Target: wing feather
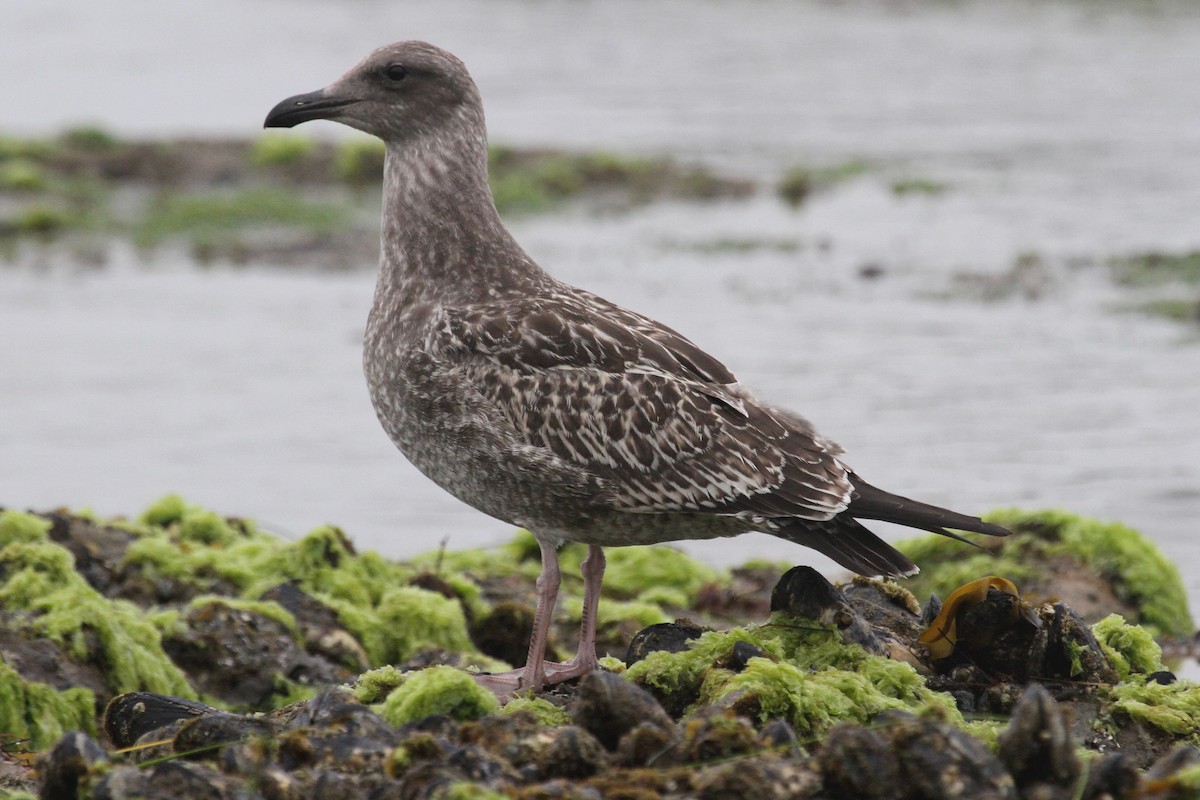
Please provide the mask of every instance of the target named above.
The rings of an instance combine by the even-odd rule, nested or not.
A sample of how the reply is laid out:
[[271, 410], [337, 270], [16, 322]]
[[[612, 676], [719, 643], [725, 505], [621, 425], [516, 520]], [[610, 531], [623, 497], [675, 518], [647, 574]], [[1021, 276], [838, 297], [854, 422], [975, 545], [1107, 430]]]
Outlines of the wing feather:
[[730, 371], [676, 332], [587, 295], [573, 295], [444, 310], [428, 348], [453, 364], [511, 424], [518, 437], [592, 473], [614, 487], [610, 500], [618, 510], [643, 513], [704, 512], [733, 515], [764, 525], [777, 518], [827, 520], [846, 508], [852, 497], [848, 471], [835, 456], [840, 450], [816, 435], [805, 420], [764, 407], [739, 387]]

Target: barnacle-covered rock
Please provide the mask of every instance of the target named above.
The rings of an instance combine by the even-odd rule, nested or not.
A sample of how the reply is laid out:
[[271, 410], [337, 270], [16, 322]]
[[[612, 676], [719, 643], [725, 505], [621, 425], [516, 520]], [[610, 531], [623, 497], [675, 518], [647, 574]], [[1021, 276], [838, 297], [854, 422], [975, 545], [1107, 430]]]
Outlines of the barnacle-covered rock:
[[1079, 780], [1082, 765], [1075, 751], [1076, 745], [1071, 735], [1070, 723], [1063, 711], [1043, 687], [1035, 684], [1028, 688], [1014, 709], [1009, 724], [998, 736], [998, 754], [1025, 796], [1051, 796], [1056, 791], [1067, 797]]
[[581, 679], [570, 713], [574, 722], [592, 734], [609, 750], [615, 749], [623, 736], [641, 724], [674, 734], [675, 724], [652, 694], [612, 673], [597, 670]]

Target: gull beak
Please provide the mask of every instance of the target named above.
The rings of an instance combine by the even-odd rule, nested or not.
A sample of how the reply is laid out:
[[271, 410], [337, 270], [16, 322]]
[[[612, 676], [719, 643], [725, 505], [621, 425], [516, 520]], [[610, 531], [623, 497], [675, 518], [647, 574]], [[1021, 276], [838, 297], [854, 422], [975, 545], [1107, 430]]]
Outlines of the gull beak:
[[264, 128], [290, 128], [307, 121], [318, 119], [336, 119], [341, 109], [356, 102], [352, 99], [327, 95], [327, 88], [313, 92], [292, 96], [278, 103], [268, 114], [264, 122]]

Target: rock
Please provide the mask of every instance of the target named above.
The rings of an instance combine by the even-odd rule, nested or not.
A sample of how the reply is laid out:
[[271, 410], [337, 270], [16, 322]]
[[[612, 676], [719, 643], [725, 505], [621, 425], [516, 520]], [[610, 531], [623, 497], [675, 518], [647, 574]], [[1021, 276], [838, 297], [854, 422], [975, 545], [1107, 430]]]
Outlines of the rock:
[[270, 736], [276, 732], [275, 727], [268, 721], [261, 718], [237, 715], [219, 712], [196, 718], [182, 724], [175, 736], [172, 745], [175, 753], [182, 755], [199, 754], [207, 754], [223, 745], [243, 740], [255, 736]]
[[748, 642], [738, 641], [734, 646], [726, 665], [730, 669], [736, 672], [741, 672], [746, 668], [750, 659], [760, 657], [767, 657], [766, 652], [760, 648]]
[[1166, 780], [1182, 770], [1200, 765], [1200, 750], [1192, 745], [1181, 745], [1172, 749], [1156, 761], [1146, 772], [1145, 777], [1147, 781], [1153, 781]]
[[[519, 665], [524, 663], [528, 653], [529, 639], [532, 634], [534, 611], [530, 605], [509, 600], [504, 600], [495, 604], [490, 614], [471, 623], [469, 633], [472, 641], [482, 653], [510, 664]], [[558, 658], [551, 648], [548, 657], [552, 660]]]
[[245, 777], [224, 775], [204, 764], [178, 760], [171, 760], [148, 767], [118, 767], [100, 777], [93, 789], [93, 800], [200, 800], [249, 800], [255, 796], [246, 787]]
[[631, 666], [646, 657], [649, 653], [661, 651], [670, 652], [680, 652], [687, 649], [691, 641], [699, 637], [705, 630], [699, 626], [688, 622], [676, 622], [672, 623], [660, 623], [644, 628], [632, 637], [624, 660], [627, 666]]
[[358, 674], [370, 668], [369, 658], [361, 644], [340, 622], [336, 612], [298, 587], [293, 581], [270, 588], [260, 596], [259, 600], [276, 602], [295, 617], [306, 650], [346, 667]]
[[671, 760], [665, 759], [679, 742], [677, 735], [673, 731], [667, 730], [655, 723], [645, 721], [639, 723], [622, 736], [612, 756], [612, 765], [620, 767], [646, 767]]
[[64, 800], [77, 797], [80, 779], [88, 773], [94, 765], [107, 759], [105, 751], [93, 739], [81, 732], [72, 732], [63, 736], [40, 760], [40, 769], [42, 777], [39, 795], [40, 800]]
[[764, 748], [753, 726], [747, 718], [736, 716], [728, 712], [719, 711], [711, 713], [697, 715], [683, 723], [683, 741], [670, 750], [671, 763], [707, 763], [756, 752]]
[[597, 739], [585, 730], [573, 725], [556, 729], [549, 745], [542, 752], [537, 760], [539, 774], [546, 779], [560, 778], [577, 780], [592, 776], [607, 766], [608, 758], [606, 751]]
[[1138, 796], [1138, 790], [1141, 778], [1133, 758], [1128, 754], [1118, 751], [1101, 754], [1089, 763], [1086, 783], [1080, 800], [1131, 800]]
[[732, 798], [743, 798], [757, 800], [785, 800], [813, 797], [820, 788], [820, 776], [807, 766], [772, 755], [738, 759], [706, 768], [695, 778], [700, 791], [695, 796], [700, 800], [728, 800]]
[[819, 749], [816, 760], [825, 786], [833, 797], [858, 798], [865, 800], [900, 800], [907, 795], [898, 758], [890, 743], [880, 733], [858, 725], [840, 724], [831, 729]]
[[998, 755], [1015, 780], [1023, 795], [1056, 796], [1071, 797], [1082, 770], [1082, 765], [1075, 751], [1076, 744], [1070, 734], [1070, 724], [1063, 711], [1042, 686], [1031, 684], [1013, 710], [1010, 722], [998, 736]]
[[1018, 794], [1014, 781], [998, 758], [979, 740], [949, 724], [919, 718], [906, 712], [886, 711], [876, 717], [875, 730], [889, 742], [901, 768], [900, 784], [906, 788], [910, 796], [930, 800], [1017, 800]]
[[794, 751], [799, 749], [799, 741], [796, 732], [789, 722], [783, 719], [773, 719], [764, 724], [759, 731], [759, 737], [764, 746], [775, 749]]
[[282, 676], [309, 686], [345, 682], [354, 676], [344, 667], [306, 653], [297, 642], [295, 634], [281, 621], [257, 612], [215, 599], [189, 610], [184, 619], [187, 629], [164, 638], [163, 648], [175, 663], [187, 673], [194, 686], [233, 705], [251, 708], [269, 706], [277, 687], [277, 677]]
[[813, 568], [804, 565], [793, 568], [782, 576], [771, 595], [771, 611], [810, 620], [836, 628], [844, 642], [859, 645], [872, 654], [883, 654], [887, 651], [870, 626], [855, 610], [843, 592], [832, 584]]
[[576, 696], [568, 711], [573, 721], [596, 737], [607, 750], [614, 750], [622, 737], [640, 724], [645, 723], [674, 735], [675, 723], [650, 693], [630, 683], [620, 676], [604, 671], [596, 671], [581, 678]]
[[116, 696], [106, 707], [102, 723], [103, 730], [116, 748], [130, 747], [148, 733], [158, 731], [176, 723], [185, 722], [205, 715], [222, 713], [217, 709], [199, 702], [146, 692], [132, 692]]

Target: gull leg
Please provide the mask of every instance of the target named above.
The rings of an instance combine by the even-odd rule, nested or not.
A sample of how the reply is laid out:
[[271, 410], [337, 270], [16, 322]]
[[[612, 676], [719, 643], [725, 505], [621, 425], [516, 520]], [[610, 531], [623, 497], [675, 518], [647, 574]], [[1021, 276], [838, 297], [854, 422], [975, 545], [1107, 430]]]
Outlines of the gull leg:
[[595, 647], [599, 599], [606, 561], [602, 548], [596, 545], [589, 545], [588, 553], [581, 565], [581, 570], [584, 580], [584, 597], [579, 646], [576, 654], [570, 661], [560, 664], [547, 662], [545, 666], [547, 680], [552, 683], [568, 680], [595, 670], [598, 662]]
[[507, 696], [518, 690], [540, 690], [547, 680], [545, 652], [551, 622], [560, 582], [560, 574], [555, 546], [538, 539], [541, 552], [542, 570], [536, 582], [537, 598], [533, 629], [525, 667], [508, 673], [484, 674], [476, 676], [476, 681], [500, 696]]

